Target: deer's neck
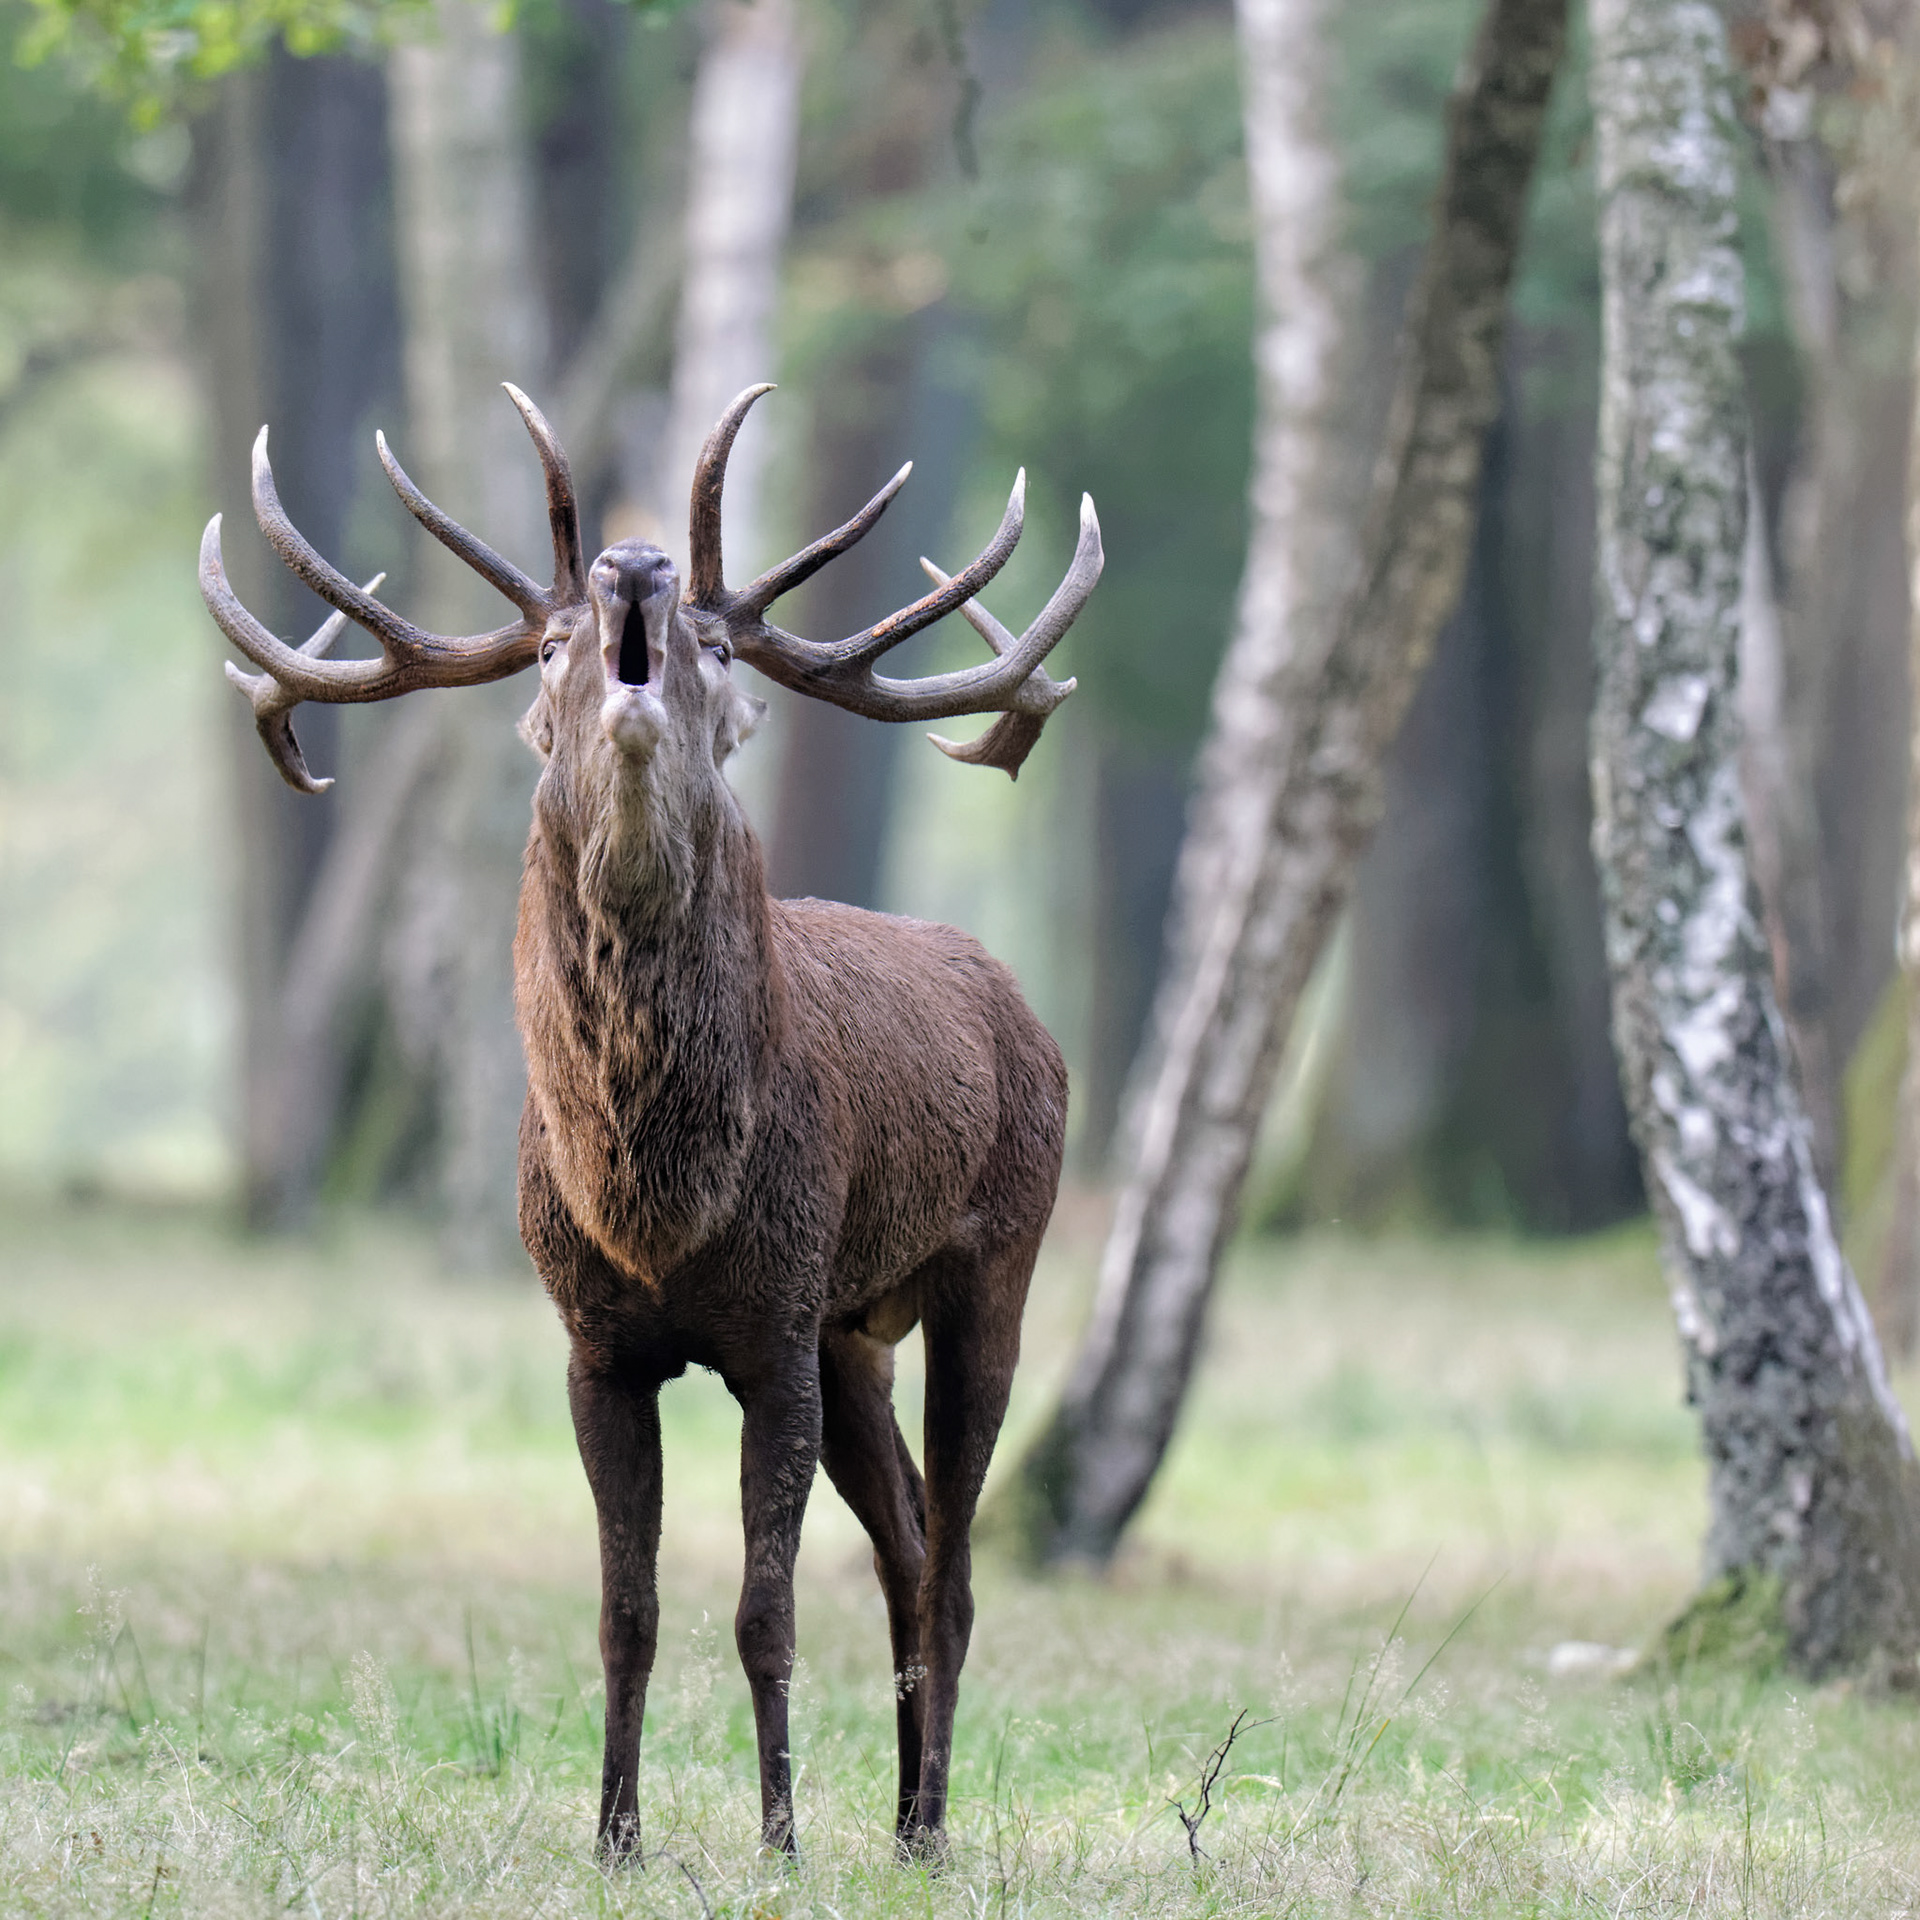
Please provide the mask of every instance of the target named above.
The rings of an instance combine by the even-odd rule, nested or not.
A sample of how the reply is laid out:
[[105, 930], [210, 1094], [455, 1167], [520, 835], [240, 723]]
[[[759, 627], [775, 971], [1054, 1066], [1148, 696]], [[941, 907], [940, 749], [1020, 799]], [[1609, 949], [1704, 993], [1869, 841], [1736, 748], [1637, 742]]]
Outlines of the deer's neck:
[[745, 1157], [758, 1128], [783, 1006], [760, 849], [737, 811], [677, 846], [671, 863], [607, 862], [562, 846], [538, 820], [529, 846], [516, 948], [516, 989], [538, 1133], [527, 1149], [543, 1153], [575, 1223], [620, 1267], [649, 1285], [714, 1236], [736, 1209]]

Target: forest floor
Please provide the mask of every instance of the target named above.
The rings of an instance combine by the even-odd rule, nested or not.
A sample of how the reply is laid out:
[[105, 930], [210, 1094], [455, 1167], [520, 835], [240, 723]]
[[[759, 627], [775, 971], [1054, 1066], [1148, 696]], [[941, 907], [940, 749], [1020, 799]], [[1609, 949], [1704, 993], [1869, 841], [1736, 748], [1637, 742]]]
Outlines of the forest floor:
[[[1577, 1245], [1315, 1238], [1247, 1245], [1235, 1256], [1188, 1423], [1127, 1555], [1110, 1580], [1034, 1581], [984, 1550], [956, 1754], [952, 1864], [936, 1878], [891, 1861], [891, 1685], [881, 1604], [858, 1528], [822, 1480], [803, 1552], [794, 1734], [802, 1863], [792, 1870], [757, 1853], [750, 1714], [728, 1631], [739, 1553], [732, 1402], [704, 1375], [668, 1388], [662, 1644], [642, 1762], [644, 1867], [602, 1874], [591, 1858], [599, 1715], [594, 1529], [563, 1402], [563, 1341], [531, 1280], [450, 1280], [422, 1241], [378, 1222], [341, 1225], [317, 1248], [242, 1241], [205, 1217], [7, 1205], [0, 1224], [0, 1914], [821, 1916], [1316, 1914], [1894, 1915], [1920, 1909], [1920, 1712], [1911, 1701], [1696, 1666], [1618, 1671], [1687, 1597], [1703, 1524], [1703, 1481], [1650, 1236], [1637, 1232]], [[1002, 1470], [1049, 1401], [1089, 1287], [1098, 1227], [1085, 1208], [1063, 1221], [1042, 1264]], [[1244, 1710], [1208, 1799], [1200, 1776]], [[918, 1382], [902, 1367], [907, 1431]]]

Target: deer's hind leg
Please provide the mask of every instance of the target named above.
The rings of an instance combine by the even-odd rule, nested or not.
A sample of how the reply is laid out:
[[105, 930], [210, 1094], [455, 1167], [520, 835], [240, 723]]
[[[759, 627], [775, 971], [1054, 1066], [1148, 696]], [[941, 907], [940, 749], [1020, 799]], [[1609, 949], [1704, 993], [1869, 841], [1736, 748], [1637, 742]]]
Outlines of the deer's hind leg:
[[789, 1689], [795, 1652], [794, 1570], [806, 1504], [821, 1449], [820, 1361], [812, 1345], [795, 1344], [749, 1379], [727, 1378], [743, 1411], [741, 1473], [745, 1569], [735, 1626], [737, 1648], [752, 1696], [760, 1767], [763, 1845], [792, 1855], [796, 1853], [789, 1730]]
[[919, 1597], [925, 1553], [926, 1489], [897, 1424], [892, 1401], [894, 1358], [892, 1345], [853, 1328], [827, 1328], [820, 1347], [823, 1422], [822, 1462], [832, 1482], [865, 1529], [874, 1548], [874, 1563], [887, 1608], [896, 1696], [900, 1767], [896, 1833], [904, 1843], [914, 1828], [922, 1762]]
[[926, 1553], [918, 1604], [924, 1677], [921, 1682], [922, 1769], [909, 1840], [915, 1852], [937, 1859], [942, 1851], [959, 1675], [967, 1654], [973, 1617], [970, 1527], [1005, 1412], [1019, 1349], [1020, 1319], [1040, 1236], [1033, 1234], [978, 1254], [957, 1252], [937, 1259], [922, 1270], [922, 1321], [927, 1352], [924, 1445], [927, 1498]]

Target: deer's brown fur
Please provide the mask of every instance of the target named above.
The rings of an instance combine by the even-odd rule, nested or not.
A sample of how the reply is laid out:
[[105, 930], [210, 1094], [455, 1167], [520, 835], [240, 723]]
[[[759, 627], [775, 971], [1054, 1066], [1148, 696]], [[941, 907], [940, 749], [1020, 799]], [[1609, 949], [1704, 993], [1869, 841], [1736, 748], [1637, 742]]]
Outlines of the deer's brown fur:
[[[1058, 1180], [1066, 1107], [1065, 1069], [1004, 968], [954, 930], [820, 902], [769, 899], [760, 849], [719, 768], [715, 742], [729, 744], [747, 716], [722, 658], [683, 609], [665, 556], [631, 547], [595, 563], [596, 599], [526, 724], [550, 755], [535, 801], [515, 950], [518, 1009], [530, 1067], [520, 1175], [523, 1236], [573, 1341], [569, 1383], [582, 1453], [601, 1517], [608, 1710], [602, 1829], [610, 1845], [627, 1844], [637, 1812], [634, 1772], [657, 1621], [653, 1571], [659, 1524], [658, 1387], [691, 1364], [714, 1368], [742, 1405], [746, 1569], [735, 1632], [755, 1704], [766, 1838], [791, 1843], [786, 1689], [794, 1651], [792, 1568], [814, 1465], [822, 1461], [874, 1541], [901, 1690], [900, 1836], [911, 1843], [941, 1828], [957, 1681], [970, 1626], [968, 1527], [1011, 1382], [1026, 1286]], [[891, 1413], [892, 1345], [918, 1323], [929, 1347], [924, 1485]], [[647, 629], [650, 676], [637, 690], [607, 675], [624, 650], [595, 644], [598, 625], [638, 619]], [[616, 745], [607, 707], [637, 697], [663, 708], [642, 748]]]
[[[870, 526], [900, 480], [844, 528], [737, 595], [720, 580], [719, 501], [726, 449], [757, 389], [738, 400], [709, 443], [694, 490], [694, 606], [658, 548], [621, 542], [583, 569], [566, 462], [536, 409], [516, 393], [547, 470], [556, 585], [540, 589], [425, 501], [381, 448], [409, 508], [522, 607], [521, 623], [496, 635], [449, 641], [408, 626], [316, 556], [279, 511], [261, 439], [254, 477], [262, 526], [299, 575], [382, 641], [383, 662], [326, 661], [337, 621], [296, 652], [274, 639], [231, 597], [214, 524], [203, 544], [202, 586], [223, 629], [264, 673], [237, 677], [288, 780], [315, 791], [288, 722], [298, 698], [369, 699], [540, 662], [541, 686], [521, 730], [545, 763], [536, 791], [515, 942], [516, 1004], [530, 1071], [519, 1167], [521, 1231], [570, 1336], [569, 1400], [599, 1519], [607, 1712], [600, 1838], [616, 1854], [638, 1844], [637, 1757], [658, 1628], [656, 1569], [661, 1507], [660, 1386], [693, 1364], [715, 1369], [741, 1405], [745, 1569], [735, 1631], [756, 1714], [764, 1840], [794, 1846], [787, 1693], [794, 1655], [793, 1565], [815, 1466], [823, 1466], [870, 1535], [889, 1618], [898, 1705], [900, 1843], [923, 1854], [941, 1847], [955, 1703], [972, 1622], [969, 1527], [1010, 1391], [1026, 1291], [1059, 1176], [1068, 1095], [1062, 1058], [1004, 968], [956, 930], [812, 900], [771, 900], [758, 844], [721, 770], [761, 710], [731, 679], [736, 639], [808, 691], [890, 717], [994, 709], [1002, 722], [957, 756], [1014, 771], [1065, 692], [1037, 667], [1099, 575], [1098, 527], [1088, 504], [1069, 581], [1018, 641], [964, 597], [1002, 563], [1018, 530], [1019, 487], [995, 545], [971, 569], [880, 627], [828, 647], [768, 627], [763, 607]], [[991, 667], [904, 684], [875, 678], [870, 661], [918, 625], [962, 604], [999, 657]], [[926, 1345], [923, 1479], [892, 1412], [893, 1347], [918, 1325]]]

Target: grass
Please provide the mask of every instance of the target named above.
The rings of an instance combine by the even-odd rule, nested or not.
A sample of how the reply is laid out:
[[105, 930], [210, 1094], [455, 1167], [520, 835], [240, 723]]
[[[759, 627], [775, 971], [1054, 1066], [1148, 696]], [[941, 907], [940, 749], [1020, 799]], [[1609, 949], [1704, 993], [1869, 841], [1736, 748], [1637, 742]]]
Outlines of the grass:
[[[1702, 1479], [1650, 1243], [1637, 1235], [1574, 1247], [1311, 1240], [1245, 1248], [1225, 1288], [1193, 1413], [1126, 1557], [1109, 1581], [1033, 1582], [986, 1553], [956, 1756], [953, 1865], [936, 1879], [891, 1862], [891, 1689], [883, 1615], [858, 1528], [822, 1481], [804, 1549], [794, 1731], [803, 1862], [792, 1871], [757, 1853], [750, 1716], [728, 1629], [739, 1558], [732, 1403], [704, 1376], [667, 1390], [663, 1642], [643, 1756], [644, 1869], [603, 1875], [589, 1855], [599, 1742], [593, 1523], [564, 1411], [561, 1338], [530, 1282], [451, 1282], [403, 1232], [361, 1222], [311, 1250], [243, 1243], [194, 1217], [13, 1207], [0, 1230], [0, 1913], [140, 1915], [769, 1915], [1886, 1914], [1912, 1910], [1920, 1882], [1919, 1727], [1909, 1704], [1699, 1668], [1611, 1677], [1605, 1649], [1650, 1644], [1690, 1591], [1703, 1515]], [[1043, 1263], [1003, 1468], [1046, 1406], [1085, 1300], [1095, 1236], [1068, 1218]]]

